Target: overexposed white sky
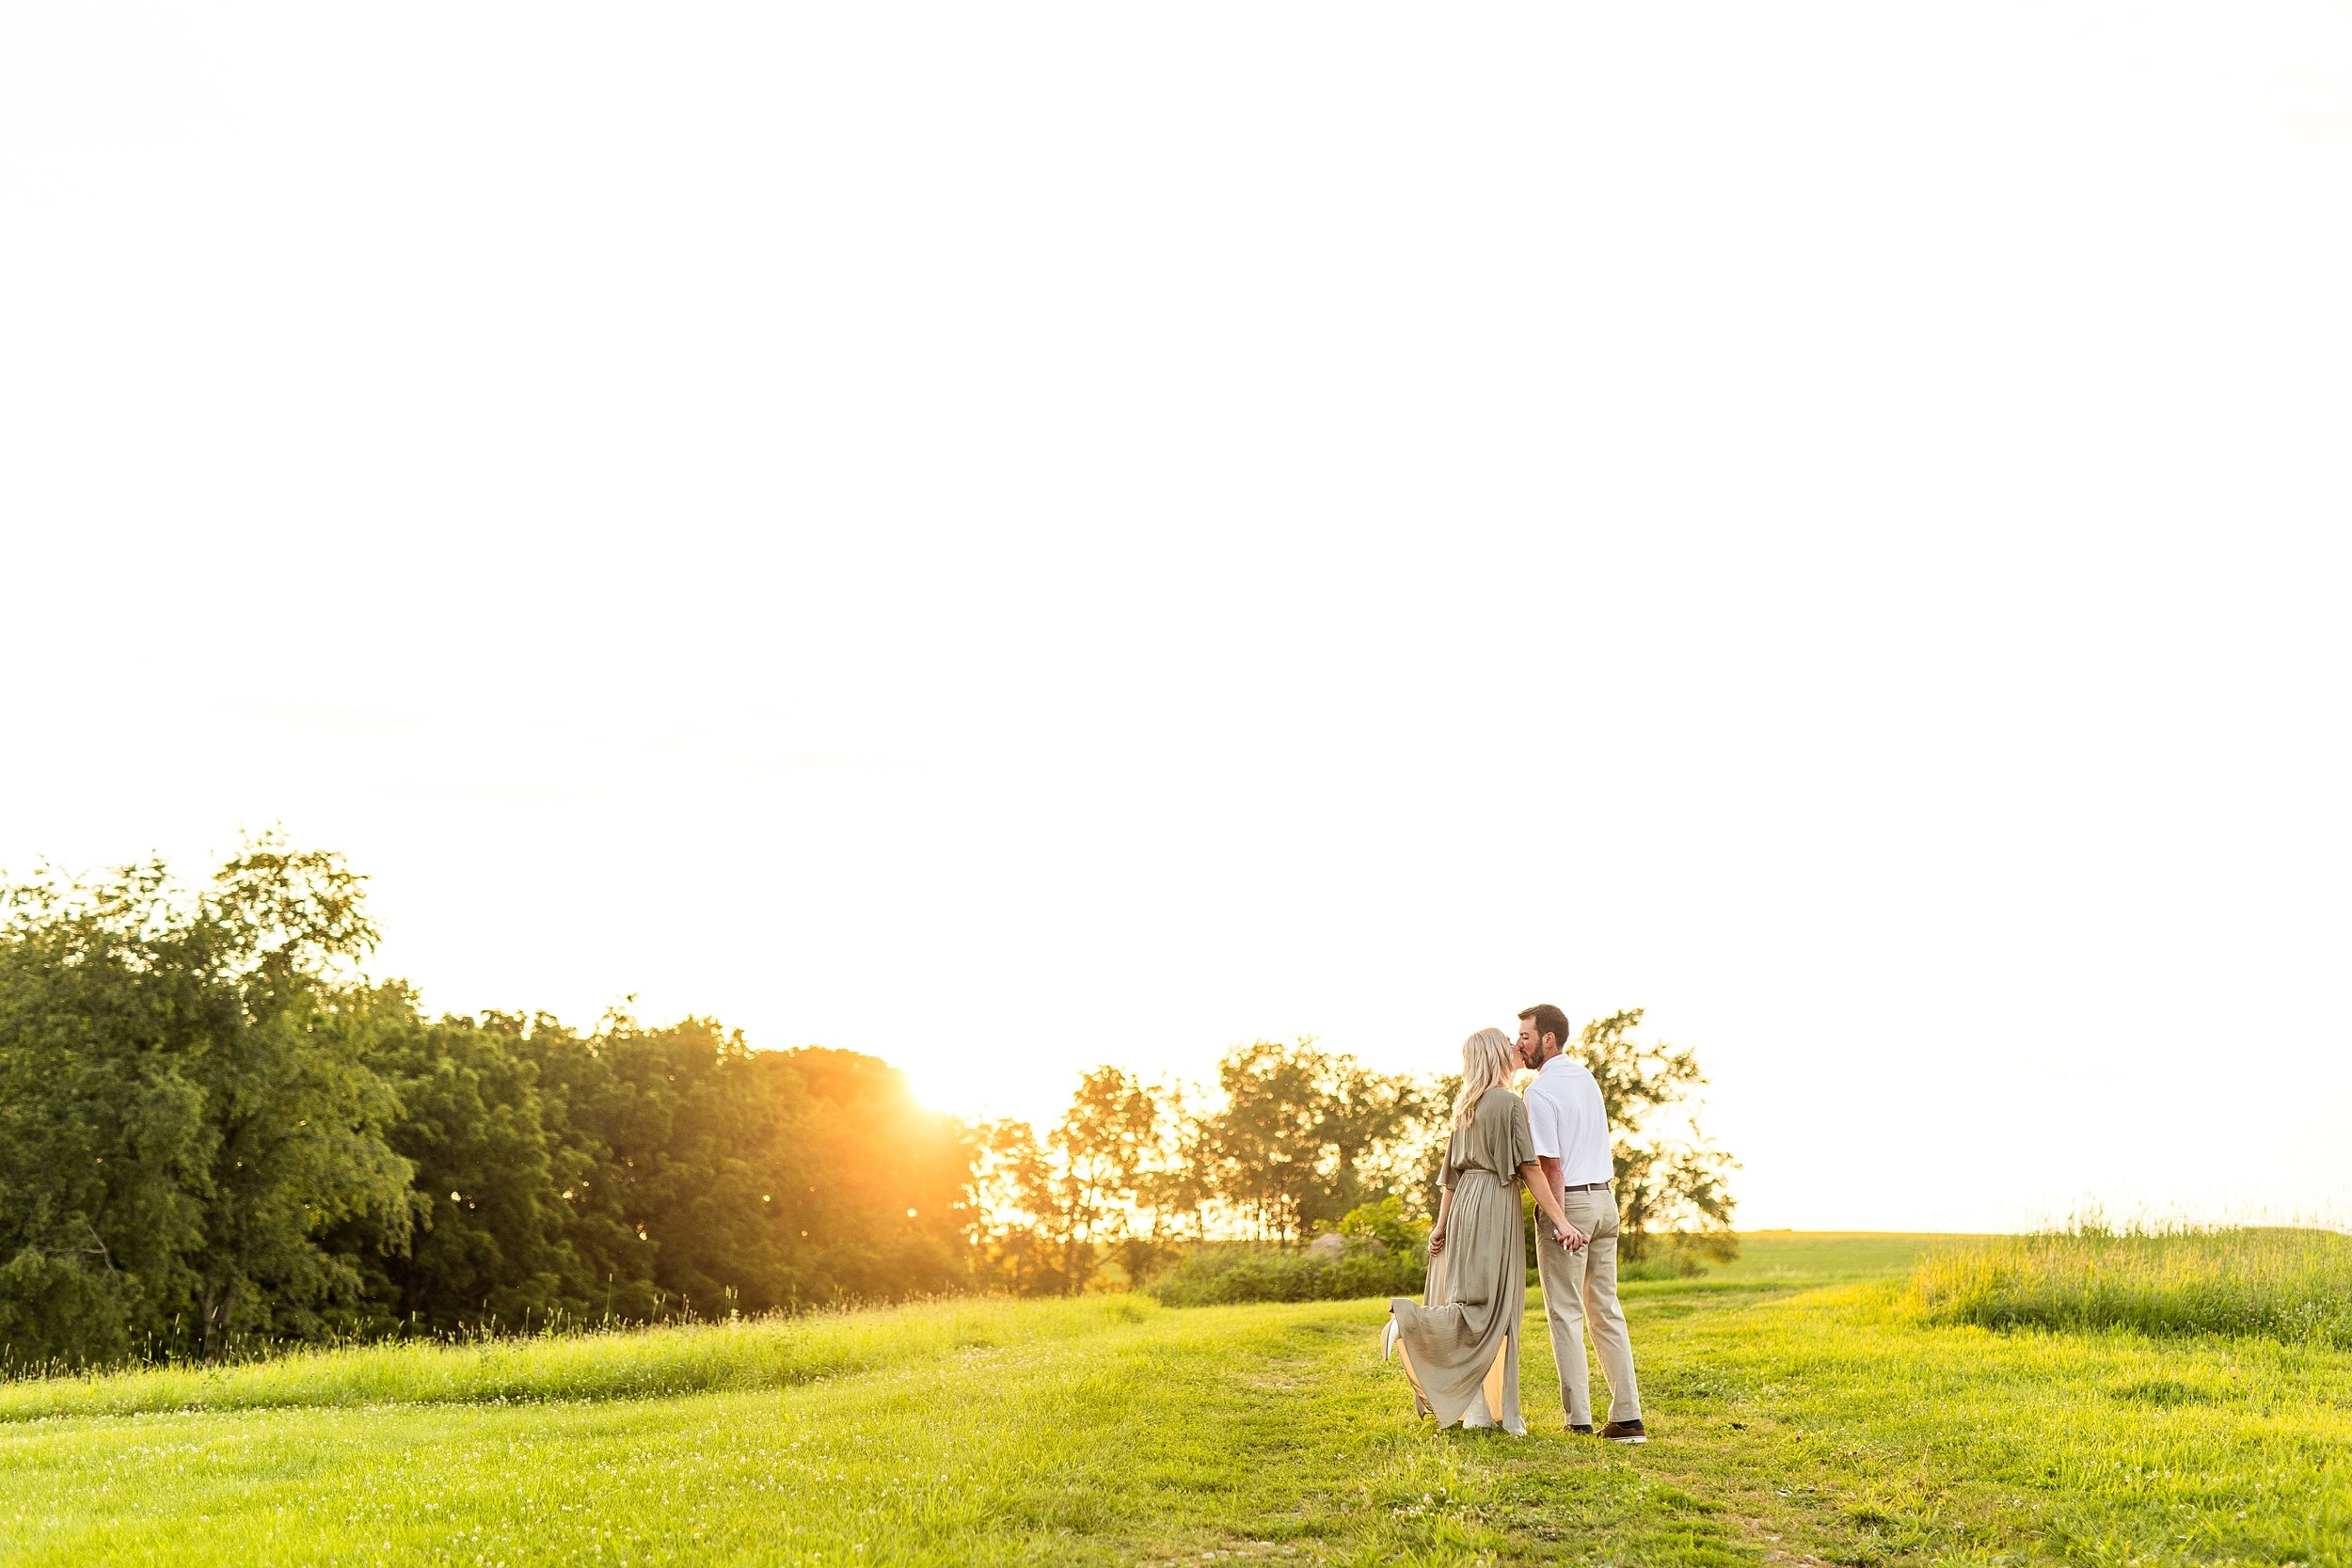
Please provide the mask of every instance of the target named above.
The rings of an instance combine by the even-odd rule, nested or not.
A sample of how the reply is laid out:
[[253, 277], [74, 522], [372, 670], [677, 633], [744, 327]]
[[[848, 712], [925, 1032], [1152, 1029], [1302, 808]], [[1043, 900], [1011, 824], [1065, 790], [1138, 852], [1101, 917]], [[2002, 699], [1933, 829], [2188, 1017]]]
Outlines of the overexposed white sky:
[[716, 1013], [771, 1046], [822, 1042], [885, 1055], [944, 1107], [1049, 1117], [1092, 1062], [1192, 1077], [1233, 1041], [1310, 1033], [1385, 1067], [1447, 1069], [1464, 1035], [1541, 999], [1587, 1015], [1631, 1005], [1713, 1069], [1708, 1124], [1742, 1159], [1743, 1223], [1800, 1227], [2010, 1227], [2100, 1202], [2210, 1214], [2352, 1214], [2347, 564], [2352, 566], [2352, 5], [1414, 8], [1361, 5], [134, 7], [26, 3], [0, 10], [0, 861], [97, 866], [160, 849], [193, 872], [272, 821], [373, 874], [384, 955], [436, 1007]]

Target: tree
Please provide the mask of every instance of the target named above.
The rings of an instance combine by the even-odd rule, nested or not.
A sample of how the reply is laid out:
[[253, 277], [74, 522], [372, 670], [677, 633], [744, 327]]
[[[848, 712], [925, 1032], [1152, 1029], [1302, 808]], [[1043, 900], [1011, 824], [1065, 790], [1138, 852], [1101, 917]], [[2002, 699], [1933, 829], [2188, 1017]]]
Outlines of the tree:
[[601, 1154], [592, 1181], [596, 1206], [619, 1220], [629, 1264], [645, 1271], [661, 1310], [712, 1317], [785, 1308], [833, 1296], [811, 1264], [832, 1238], [809, 1233], [820, 1224], [822, 1179], [807, 1148], [808, 1099], [801, 1084], [770, 1054], [752, 1052], [740, 1034], [710, 1020], [690, 1018], [664, 1029], [647, 1029], [626, 1018], [610, 1021], [590, 1044], [612, 1076], [601, 1117], [575, 1119]]
[[1049, 1152], [1029, 1123], [1001, 1118], [979, 1129], [980, 1157], [977, 1171], [977, 1190], [983, 1222], [984, 1276], [1012, 1293], [1030, 1296], [1064, 1293], [1072, 1289], [1067, 1271], [1070, 1227], [1059, 1174]]
[[[358, 878], [333, 854], [291, 850], [274, 834], [250, 843], [200, 891], [177, 888], [160, 863], [132, 867], [83, 883], [47, 876], [8, 890], [0, 959], [0, 1079], [12, 1092], [0, 1143], [0, 1210], [9, 1211], [0, 1320], [25, 1332], [8, 1354], [20, 1357], [36, 1345], [63, 1359], [109, 1359], [135, 1344], [220, 1355], [244, 1336], [317, 1333], [320, 1308], [358, 1296], [363, 1279], [353, 1259], [326, 1244], [329, 1232], [349, 1222], [368, 1220], [394, 1245], [406, 1241], [408, 1166], [384, 1136], [398, 1104], [337, 1021], [350, 999], [346, 971], [373, 941]], [[69, 1333], [68, 1304], [84, 1322]]]
[[1130, 1283], [1151, 1273], [1172, 1249], [1174, 1229], [1189, 1216], [1197, 1222], [1200, 1188], [1183, 1164], [1186, 1130], [1181, 1091], [1145, 1083], [1122, 1069], [1104, 1065], [1085, 1073], [1061, 1121], [1042, 1138], [1027, 1124], [1003, 1120], [981, 1130], [984, 1154], [979, 1183], [989, 1276], [1007, 1288], [1025, 1294], [1078, 1292], [1095, 1284], [1104, 1263], [1115, 1263]]
[[[1052, 1142], [1059, 1164], [1062, 1207], [1069, 1219], [1065, 1275], [1081, 1290], [1095, 1271], [1098, 1245], [1136, 1240], [1137, 1203], [1161, 1155], [1161, 1117], [1154, 1097], [1131, 1074], [1107, 1065], [1086, 1073]], [[1142, 1260], [1131, 1249], [1129, 1262]]]
[[1413, 1077], [1372, 1072], [1349, 1056], [1324, 1052], [1305, 1038], [1289, 1045], [1262, 1040], [1229, 1051], [1217, 1067], [1222, 1106], [1202, 1119], [1201, 1140], [1218, 1197], [1249, 1222], [1263, 1239], [1294, 1240], [1331, 1227], [1359, 1204], [1413, 1189], [1421, 1149], [1438, 1107], [1428, 1086]]
[[1735, 1205], [1725, 1183], [1739, 1163], [1707, 1140], [1692, 1118], [1696, 1092], [1707, 1081], [1693, 1052], [1663, 1043], [1642, 1043], [1631, 1037], [1644, 1013], [1635, 1007], [1588, 1021], [1572, 1050], [1597, 1080], [1614, 1141], [1613, 1155], [1621, 1222], [1620, 1251], [1629, 1259], [1643, 1259], [1661, 1243], [1677, 1261], [1694, 1271], [1701, 1258], [1729, 1259], [1737, 1255], [1737, 1238], [1730, 1226]]
[[596, 1292], [572, 1236], [558, 1168], [565, 1153], [539, 1088], [537, 1065], [520, 1046], [527, 1026], [509, 1018], [424, 1020], [407, 988], [394, 981], [365, 994], [351, 1009], [367, 1062], [389, 1085], [402, 1105], [389, 1140], [415, 1171], [408, 1199], [412, 1228], [405, 1249], [363, 1229], [347, 1240], [350, 1250], [373, 1255], [374, 1313], [349, 1325], [356, 1332], [413, 1328], [451, 1334], [495, 1325], [521, 1327], [591, 1316]]
[[1207, 1232], [1206, 1213], [1216, 1197], [1214, 1160], [1204, 1118], [1192, 1108], [1200, 1091], [1180, 1082], [1152, 1085], [1148, 1091], [1154, 1101], [1158, 1117], [1156, 1159], [1138, 1175], [1136, 1204], [1150, 1217], [1149, 1241], [1160, 1250], [1183, 1239], [1204, 1240]]
[[210, 1137], [202, 1094], [168, 1043], [187, 1000], [185, 977], [161, 972], [143, 950], [143, 933], [161, 921], [167, 877], [152, 864], [132, 867], [95, 883], [74, 883], [48, 873], [0, 892], [0, 1362], [20, 1367], [119, 1361], [169, 1335], [172, 1318], [193, 1293], [195, 1259], [203, 1243], [203, 1212], [197, 1191], [209, 1168]]
[[617, 1015], [585, 1037], [539, 1014], [424, 1020], [407, 987], [369, 981], [359, 968], [376, 939], [360, 878], [333, 854], [292, 848], [275, 834], [250, 843], [204, 885], [184, 887], [155, 863], [81, 881], [46, 874], [0, 890], [0, 1364], [15, 1366], [228, 1353], [245, 1342], [594, 1320], [755, 1312], [951, 1291], [971, 1277], [975, 1130], [918, 1104], [895, 1069], [851, 1052], [755, 1052], [738, 1032], [705, 1018], [652, 1029]]
[[968, 1124], [918, 1103], [903, 1072], [870, 1055], [811, 1046], [772, 1057], [805, 1091], [812, 1110], [805, 1160], [816, 1180], [800, 1221], [823, 1246], [814, 1264], [811, 1301], [874, 1301], [966, 1288], [972, 1274], [971, 1241], [979, 1220], [973, 1189], [979, 1137]]
[[344, 1220], [372, 1220], [394, 1246], [408, 1239], [410, 1164], [390, 1148], [386, 1130], [399, 1111], [395, 1096], [361, 1057], [354, 1032], [331, 1024], [355, 1001], [346, 977], [378, 937], [363, 908], [364, 880], [329, 851], [294, 851], [275, 833], [255, 841], [220, 869], [186, 921], [151, 940], [151, 950], [167, 972], [184, 972], [194, 993], [185, 1034], [174, 1041], [204, 1100], [210, 1167], [199, 1186], [205, 1240], [196, 1259], [196, 1315], [203, 1355], [215, 1360], [246, 1334], [307, 1334], [318, 1328], [318, 1306], [356, 1295], [362, 1280], [352, 1260], [321, 1245], [322, 1234]]

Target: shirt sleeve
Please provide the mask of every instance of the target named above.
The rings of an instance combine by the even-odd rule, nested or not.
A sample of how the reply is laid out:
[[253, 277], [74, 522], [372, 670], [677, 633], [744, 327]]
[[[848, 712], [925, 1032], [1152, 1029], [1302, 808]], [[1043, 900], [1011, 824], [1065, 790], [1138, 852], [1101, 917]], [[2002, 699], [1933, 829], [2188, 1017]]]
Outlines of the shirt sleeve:
[[1542, 1092], [1540, 1080], [1528, 1087], [1524, 1101], [1534, 1156], [1556, 1159], [1563, 1158], [1556, 1110]]

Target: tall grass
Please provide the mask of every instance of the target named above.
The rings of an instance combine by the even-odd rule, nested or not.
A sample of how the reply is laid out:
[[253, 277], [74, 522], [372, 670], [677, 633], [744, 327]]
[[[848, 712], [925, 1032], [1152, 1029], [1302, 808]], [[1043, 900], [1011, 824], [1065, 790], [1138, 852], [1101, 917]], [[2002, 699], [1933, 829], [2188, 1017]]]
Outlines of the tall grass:
[[134, 1371], [0, 1383], [0, 1422], [53, 1417], [195, 1410], [621, 1399], [786, 1386], [981, 1347], [1068, 1337], [1139, 1321], [1157, 1308], [1146, 1300], [1121, 1295], [1031, 1304], [976, 1297], [877, 1310], [741, 1320], [719, 1323], [495, 1338], [462, 1344], [407, 1341], [297, 1354], [225, 1367], [175, 1366]]
[[1925, 1322], [2010, 1327], [2029, 1325], [2063, 1330], [2123, 1328], [2153, 1335], [2227, 1335], [2352, 1347], [2352, 1236], [2316, 1229], [2108, 1227], [2085, 1223], [2065, 1230], [1985, 1240], [1969, 1246], [1929, 1254], [1917, 1264], [1905, 1292], [1908, 1304]]

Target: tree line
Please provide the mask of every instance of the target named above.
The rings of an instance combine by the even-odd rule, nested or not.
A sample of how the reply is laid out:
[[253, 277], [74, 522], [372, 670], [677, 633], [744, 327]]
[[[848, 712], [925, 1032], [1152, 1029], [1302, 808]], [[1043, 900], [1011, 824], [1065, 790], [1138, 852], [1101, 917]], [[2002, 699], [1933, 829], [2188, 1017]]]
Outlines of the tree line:
[[[1298, 1242], [1384, 1198], [1425, 1211], [1451, 1089], [1444, 1082], [1376, 1072], [1309, 1042], [1254, 1042], [1228, 1053], [1211, 1087], [1147, 1084], [1114, 1067], [1088, 1072], [1058, 1126], [970, 1122], [921, 1107], [898, 1071], [873, 1057], [833, 1050], [763, 1051], [707, 1018], [652, 1028], [618, 1014], [582, 1034], [541, 1014], [428, 1018], [405, 984], [370, 980], [359, 967], [377, 939], [359, 878], [338, 856], [260, 839], [195, 888], [152, 863], [82, 880], [44, 874], [0, 890], [0, 1366], [14, 1368], [225, 1356], [277, 1343], [764, 1312], [977, 1289], [1051, 1294], [1137, 1281], [1204, 1239]], [[1689, 1054], [1632, 1045], [1633, 1013], [1588, 1028], [1584, 1044], [1615, 1103], [1629, 1223], [1691, 1245], [1728, 1231], [1723, 1158], [1701, 1143], [1644, 1141], [1640, 1117], [1683, 1098], [1699, 1076]]]
[[[1107, 1276], [1137, 1282], [1194, 1243], [1219, 1239], [1284, 1243], [1333, 1233], [1392, 1238], [1398, 1220], [1419, 1221], [1425, 1235], [1458, 1078], [1380, 1073], [1307, 1040], [1286, 1043], [1260, 1040], [1230, 1050], [1219, 1062], [1213, 1089], [1148, 1083], [1108, 1065], [1086, 1073], [1060, 1124], [1044, 1136], [1021, 1122], [986, 1126], [977, 1173], [991, 1283], [1025, 1294], [1089, 1290]], [[1595, 1074], [1613, 1132], [1614, 1178], [1622, 1222], [1621, 1255], [1636, 1260], [1660, 1253], [1687, 1269], [1737, 1255], [1729, 1179], [1738, 1163], [1705, 1136], [1693, 1112], [1706, 1077], [1693, 1052], [1636, 1037], [1643, 1011], [1629, 1008], [1587, 1022], [1570, 1049]]]

